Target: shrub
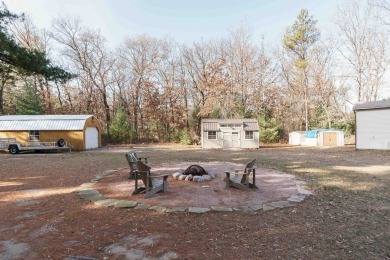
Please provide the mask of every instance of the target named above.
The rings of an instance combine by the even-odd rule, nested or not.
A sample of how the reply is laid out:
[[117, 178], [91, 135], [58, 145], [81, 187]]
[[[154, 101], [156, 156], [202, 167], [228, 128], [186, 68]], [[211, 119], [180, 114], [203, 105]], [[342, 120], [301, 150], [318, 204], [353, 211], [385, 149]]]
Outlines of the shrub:
[[332, 128], [339, 129], [337, 130], [342, 130], [347, 136], [356, 134], [355, 133], [355, 118], [353, 113], [351, 113], [348, 117], [343, 120], [338, 121], [333, 123]]
[[132, 133], [129, 124], [126, 114], [122, 108], [119, 108], [110, 126], [109, 127], [110, 141], [114, 143], [126, 143], [130, 142]]
[[258, 117], [259, 127], [259, 138], [261, 142], [266, 143], [275, 143], [280, 141], [283, 137], [283, 130], [281, 126], [276, 123], [276, 119], [268, 117], [267, 115], [263, 115]]
[[266, 143], [275, 143], [280, 141], [283, 135], [283, 130], [278, 126], [276, 126], [276, 127], [260, 129], [260, 135], [259, 137], [261, 142]]
[[169, 141], [177, 143], [181, 141], [181, 136], [182, 134], [180, 129], [178, 128], [174, 128], [173, 132], [171, 136], [171, 140]]
[[190, 145], [192, 142], [191, 138], [188, 132], [187, 128], [184, 128], [181, 133], [180, 142], [181, 144]]

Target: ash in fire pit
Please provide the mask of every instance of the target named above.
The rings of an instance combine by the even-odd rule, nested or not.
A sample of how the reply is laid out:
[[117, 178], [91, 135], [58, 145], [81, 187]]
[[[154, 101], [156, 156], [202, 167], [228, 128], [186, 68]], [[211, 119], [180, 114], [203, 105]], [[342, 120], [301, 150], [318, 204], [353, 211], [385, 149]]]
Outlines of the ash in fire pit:
[[201, 176], [209, 174], [206, 172], [204, 168], [198, 165], [191, 165], [184, 171], [184, 175]]

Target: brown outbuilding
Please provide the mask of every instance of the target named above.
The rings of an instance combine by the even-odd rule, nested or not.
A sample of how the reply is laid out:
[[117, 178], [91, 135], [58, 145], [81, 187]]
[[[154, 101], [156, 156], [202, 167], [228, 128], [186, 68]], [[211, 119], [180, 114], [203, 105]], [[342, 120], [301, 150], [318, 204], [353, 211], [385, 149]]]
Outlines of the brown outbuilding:
[[24, 143], [27, 142], [56, 142], [62, 139], [65, 141], [66, 145], [77, 151], [87, 150], [101, 147], [101, 133], [99, 120], [98, 120], [92, 115], [9, 115], [5, 116], [0, 116], [0, 138], [16, 138], [16, 142]]

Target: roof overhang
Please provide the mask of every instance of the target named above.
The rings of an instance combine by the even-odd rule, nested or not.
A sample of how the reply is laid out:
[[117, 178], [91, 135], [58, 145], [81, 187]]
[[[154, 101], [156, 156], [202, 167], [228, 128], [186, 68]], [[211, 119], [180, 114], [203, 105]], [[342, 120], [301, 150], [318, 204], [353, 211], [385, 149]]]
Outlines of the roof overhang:
[[390, 109], [390, 100], [384, 100], [382, 101], [372, 101], [368, 102], [360, 103], [355, 104], [353, 108], [354, 111], [365, 110], [385, 109]]
[[203, 131], [217, 131], [219, 130], [221, 125], [242, 125], [245, 132], [246, 131], [259, 131], [259, 128], [258, 123], [256, 119], [203, 119], [202, 121]]
[[39, 130], [37, 131], [46, 130], [83, 130], [87, 119], [93, 117], [92, 115], [16, 115], [14, 116], [0, 116], [0, 131], [20, 131]]

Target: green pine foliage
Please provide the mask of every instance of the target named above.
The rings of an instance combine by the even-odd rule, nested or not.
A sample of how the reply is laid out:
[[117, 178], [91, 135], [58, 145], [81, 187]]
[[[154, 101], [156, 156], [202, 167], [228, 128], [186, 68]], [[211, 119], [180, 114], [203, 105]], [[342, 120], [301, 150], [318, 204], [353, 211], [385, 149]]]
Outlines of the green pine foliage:
[[17, 98], [16, 113], [20, 115], [38, 115], [43, 114], [44, 111], [42, 103], [42, 99], [38, 91], [35, 86], [26, 84], [22, 89], [21, 93]]
[[172, 142], [179, 143], [181, 138], [181, 133], [182, 131], [178, 128], [174, 128], [172, 135], [171, 133], [171, 137], [170, 141]]
[[342, 130], [345, 134], [347, 136], [354, 135], [355, 133], [356, 128], [355, 119], [354, 113], [350, 113], [345, 119], [340, 119], [340, 120], [333, 123], [332, 128], [339, 130]]
[[260, 142], [265, 143], [276, 143], [280, 141], [283, 137], [283, 130], [281, 126], [277, 124], [275, 119], [270, 117], [267, 115], [262, 115], [258, 117], [259, 127], [259, 136]]
[[59, 81], [65, 81], [70, 79], [75, 76], [58, 67], [52, 65], [50, 60], [46, 57], [46, 53], [40, 51], [36, 49], [30, 50], [21, 46], [15, 41], [13, 36], [8, 31], [8, 25], [15, 20], [23, 20], [24, 16], [10, 13], [6, 6], [3, 4], [0, 8], [0, 71], [6, 71], [3, 68], [11, 66], [20, 73], [27, 75], [40, 75], [45, 76], [48, 80]]
[[280, 141], [282, 137], [282, 134], [283, 132], [281, 128], [277, 126], [273, 127], [260, 129], [260, 141], [263, 143], [276, 143]]
[[185, 128], [181, 131], [180, 143], [186, 145], [190, 145], [192, 142], [191, 138], [188, 132], [188, 130], [189, 129]]
[[302, 9], [299, 14], [296, 20], [292, 26], [287, 28], [286, 33], [283, 40], [283, 44], [286, 50], [290, 51], [297, 58], [295, 61], [295, 66], [300, 69], [306, 69], [308, 65], [307, 62], [307, 52], [310, 47], [319, 39], [320, 35], [319, 29], [316, 26], [318, 20], [314, 20], [312, 16], [309, 16], [308, 10]]
[[210, 119], [211, 118], [217, 119], [222, 118], [222, 114], [220, 108], [216, 108], [210, 113], [209, 117], [210, 115]]
[[182, 129], [176, 128], [175, 128], [172, 133], [170, 141], [173, 142], [182, 144], [187, 145], [191, 144], [192, 142], [192, 141], [191, 137], [187, 128]]
[[113, 143], [122, 144], [131, 142], [132, 134], [126, 113], [125, 113], [123, 108], [120, 108], [117, 112], [109, 128], [110, 141]]

